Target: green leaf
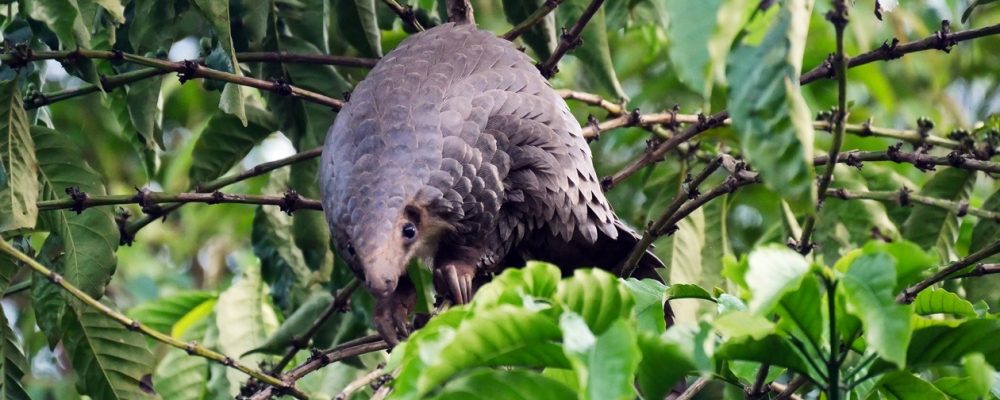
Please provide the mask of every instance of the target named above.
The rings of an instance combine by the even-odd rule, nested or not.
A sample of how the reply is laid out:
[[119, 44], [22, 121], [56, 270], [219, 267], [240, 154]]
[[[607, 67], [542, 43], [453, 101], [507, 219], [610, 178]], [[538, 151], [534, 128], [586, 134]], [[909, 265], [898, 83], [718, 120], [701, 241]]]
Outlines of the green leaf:
[[[116, 253], [119, 240], [118, 230], [110, 209], [106, 206], [87, 210], [79, 215], [69, 210], [45, 212], [40, 218], [40, 227], [52, 233], [42, 247], [51, 246], [51, 251], [42, 251], [43, 254], [52, 254], [51, 258], [43, 259], [43, 263], [52, 267], [69, 282], [96, 299], [103, 296], [105, 286], [115, 272], [117, 260]], [[80, 156], [83, 152], [63, 134], [40, 126], [31, 126], [31, 132], [35, 145], [40, 171], [39, 177], [42, 184], [41, 199], [46, 200], [65, 198], [65, 188], [76, 187], [91, 196], [101, 196], [106, 194], [100, 175], [86, 164]]]
[[748, 257], [748, 263], [749, 267], [744, 278], [752, 296], [748, 305], [751, 312], [757, 315], [766, 316], [774, 308], [785, 293], [796, 289], [803, 278], [809, 271], [809, 266], [802, 255], [785, 247], [756, 248]]
[[[996, 304], [1000, 295], [1000, 291], [995, 290], [1000, 280], [1000, 276], [984, 276], [971, 279], [963, 279], [961, 283], [965, 291], [967, 299], [971, 301], [985, 300], [988, 304]], [[986, 219], [981, 219], [974, 225], [968, 250], [970, 254], [980, 250], [1000, 239], [1000, 224]], [[1000, 212], [1000, 190], [990, 195], [982, 205], [982, 209], [995, 212]], [[1000, 262], [1000, 256], [993, 255], [982, 262], [995, 263]]]
[[866, 244], [863, 248], [863, 253], [883, 252], [892, 256], [895, 261], [897, 282], [893, 292], [899, 293], [904, 288], [921, 280], [924, 272], [938, 264], [938, 259], [924, 251], [914, 243], [903, 240], [899, 240], [891, 243], [887, 243], [880, 241], [872, 241]]
[[943, 289], [930, 288], [920, 292], [913, 303], [914, 311], [916, 314], [926, 316], [936, 314], [951, 314], [958, 317], [976, 318], [977, 314], [972, 303], [947, 290]]
[[[598, 92], [607, 97], [619, 99], [629, 99], [621, 85], [614, 68], [613, 60], [608, 42], [608, 35], [604, 8], [600, 8], [593, 16], [584, 29], [581, 36], [582, 45], [574, 50], [572, 54], [580, 59], [583, 68], [589, 72], [587, 75], [598, 88]], [[562, 26], [569, 27], [576, 23], [583, 11], [589, 4], [590, 0], [566, 0], [556, 9], [558, 24]]]
[[848, 312], [860, 318], [865, 330], [865, 339], [869, 347], [885, 359], [903, 368], [907, 362], [906, 348], [910, 341], [912, 306], [896, 304], [893, 290], [896, 284], [895, 261], [889, 254], [879, 252], [864, 254], [853, 261], [840, 283], [844, 293]]
[[124, 17], [125, 8], [121, 1], [122, 0], [94, 0], [94, 2], [103, 8], [113, 19], [116, 24], [122, 24], [126, 22], [125, 15]]
[[[249, 351], [262, 345], [277, 326], [277, 317], [270, 305], [264, 302], [266, 288], [261, 277], [260, 267], [252, 264], [245, 267], [239, 280], [220, 295], [216, 307], [216, 324], [219, 334], [219, 345], [223, 353], [234, 356], [240, 354], [239, 361], [248, 365], [255, 365], [265, 358], [260, 355], [246, 355]], [[238, 371], [228, 368], [226, 372], [230, 385], [230, 394], [235, 395], [238, 391], [238, 383], [244, 376]]]
[[967, 22], [971, 16], [973, 12], [977, 7], [992, 3], [997, 0], [974, 0], [963, 13], [961, 20], [963, 24]]
[[558, 345], [551, 342], [562, 337], [558, 326], [548, 315], [506, 305], [486, 310], [478, 310], [471, 318], [448, 322], [450, 317], [462, 317], [466, 311], [462, 309], [446, 312], [431, 320], [429, 324], [411, 336], [404, 347], [393, 350], [393, 357], [400, 359], [402, 364], [399, 374], [392, 384], [394, 388], [392, 399], [414, 399], [426, 395], [453, 376], [468, 368], [499, 365], [540, 367], [545, 366], [567, 368], [569, 364]]
[[[554, 13], [549, 13], [548, 15], [523, 34], [523, 40], [534, 52], [539, 60], [544, 60], [550, 57], [558, 43]], [[516, 25], [526, 20], [534, 12], [544, 5], [545, 0], [503, 0], [503, 9], [507, 21], [512, 25]]]
[[209, 378], [209, 365], [208, 360], [201, 357], [192, 356], [178, 349], [170, 349], [160, 362], [155, 372], [154, 387], [158, 394], [164, 399], [179, 400], [201, 400], [206, 398], [206, 388]]
[[90, 32], [77, 0], [36, 0], [25, 3], [29, 6], [27, 11], [31, 18], [42, 22], [53, 31], [59, 40], [62, 49], [91, 48]]
[[572, 312], [562, 313], [560, 324], [564, 340], [564, 351], [578, 377], [581, 399], [635, 399], [633, 384], [638, 365], [642, 356], [637, 345], [636, 333], [627, 320], [621, 319], [616, 320], [601, 334], [595, 337], [581, 316]]
[[700, 299], [715, 302], [716, 300], [709, 291], [697, 285], [691, 284], [673, 284], [667, 288], [666, 293], [667, 298], [671, 300], [680, 299]]
[[270, 337], [259, 346], [247, 353], [254, 353], [261, 352], [269, 354], [282, 354], [294, 340], [302, 336], [330, 305], [334, 299], [330, 293], [324, 290], [319, 290], [312, 293], [301, 306], [292, 313], [278, 328]]
[[433, 399], [440, 400], [520, 400], [538, 399], [567, 400], [578, 399], [575, 393], [561, 383], [534, 372], [523, 370], [495, 370], [482, 368], [476, 370], [450, 382], [441, 389]]
[[666, 292], [667, 288], [663, 283], [652, 279], [648, 279], [638, 280], [634, 278], [630, 278], [623, 281], [624, 285], [629, 289], [635, 301], [636, 327], [639, 332], [649, 332], [655, 334], [661, 334], [665, 332], [666, 328], [666, 324], [664, 312], [664, 304], [667, 298]]
[[126, 313], [129, 317], [136, 319], [145, 325], [160, 332], [170, 333], [175, 324], [198, 306], [210, 301], [214, 301], [218, 297], [214, 293], [202, 291], [187, 291], [141, 303]]
[[983, 355], [979, 353], [972, 353], [965, 356], [962, 361], [966, 374], [969, 378], [969, 385], [975, 390], [979, 397], [984, 398], [989, 398], [991, 388], [996, 378], [996, 372], [993, 366], [988, 363]]
[[[192, 0], [194, 4], [208, 22], [212, 24], [218, 38], [219, 42], [228, 54], [235, 75], [243, 76], [236, 55], [236, 50], [233, 43], [230, 24], [229, 1], [211, 0]], [[236, 117], [241, 122], [242, 126], [247, 126], [249, 117], [245, 108], [243, 90], [241, 86], [228, 82], [223, 90], [220, 102], [220, 107], [223, 111]]]
[[779, 317], [778, 328], [798, 338], [804, 342], [811, 343], [814, 349], [821, 348], [828, 343], [827, 314], [823, 304], [818, 280], [814, 274], [807, 274], [797, 289], [786, 293], [780, 300], [777, 310]]
[[30, 372], [28, 361], [19, 346], [17, 337], [9, 325], [8, 319], [2, 309], [0, 309], [0, 353], [2, 353], [2, 358], [0, 358], [0, 399], [9, 400], [26, 400], [30, 399], [29, 395], [26, 393], [21, 381], [26, 371]]
[[18, 79], [0, 83], [0, 110], [4, 115], [0, 119], [0, 232], [4, 232], [34, 227], [38, 216], [37, 202], [39, 189], [38, 172], [38, 164], [35, 153], [35, 146], [30, 133], [28, 119], [23, 107], [23, 103], [18, 85]]
[[163, 77], [157, 76], [129, 84], [126, 88], [127, 109], [131, 124], [142, 138], [148, 148], [154, 148], [155, 144], [163, 145], [161, 123], [162, 111], [159, 105], [160, 93]]
[[939, 390], [932, 384], [908, 372], [900, 371], [886, 375], [878, 383], [876, 388], [886, 399], [897, 400], [922, 400], [926, 399], [931, 400], [949, 400], [948, 396]]
[[541, 299], [548, 300], [552, 299], [560, 282], [561, 273], [558, 267], [548, 263], [531, 261], [523, 268], [511, 268], [504, 271], [482, 287], [478, 289], [472, 301], [473, 308], [478, 309], [491, 308], [503, 304], [520, 306], [534, 303], [534, 299]]
[[685, 85], [696, 93], [708, 95], [711, 85], [711, 64], [709, 42], [715, 31], [722, 0], [712, 0], [696, 2], [684, 0], [665, 0], [666, 6], [670, 11], [670, 22], [667, 33], [671, 43], [669, 50], [671, 64], [677, 72], [679, 78]]
[[[699, 208], [677, 223], [677, 231], [671, 236], [672, 242], [672, 253], [669, 264], [669, 281], [679, 283], [701, 283], [704, 277], [702, 253], [706, 245], [704, 212]], [[698, 308], [701, 304], [697, 302], [682, 302], [671, 305], [678, 319], [691, 321], [697, 319]]]
[[382, 57], [381, 38], [381, 33], [379, 29], [375, 5], [375, 0], [336, 0], [335, 12], [337, 19], [337, 25], [342, 36], [365, 57]]
[[713, 321], [713, 325], [725, 338], [749, 336], [759, 340], [775, 332], [775, 324], [770, 321], [766, 318], [743, 311], [734, 311], [721, 315]]
[[[293, 218], [276, 207], [257, 206], [254, 216], [251, 237], [254, 253], [261, 261], [262, 273], [265, 281], [271, 288], [272, 298], [280, 308], [289, 312], [299, 306], [316, 280], [306, 263], [302, 250], [294, 243], [292, 231]], [[279, 187], [287, 187], [288, 175], [287, 170], [273, 172], [264, 191], [274, 193], [280, 191]]]
[[637, 370], [637, 377], [643, 398], [652, 399], [660, 399], [666, 396], [680, 379], [696, 369], [694, 363], [683, 352], [679, 346], [666, 340], [662, 337], [640, 331], [638, 338], [639, 347], [642, 357]]
[[128, 28], [129, 41], [136, 51], [141, 53], [155, 51], [168, 45], [176, 38], [180, 20], [183, 16], [183, 12], [178, 10], [173, 1], [137, 1], [133, 3], [134, 10], [132, 19], [128, 23]]
[[194, 161], [191, 167], [190, 174], [191, 181], [195, 183], [203, 183], [219, 177], [240, 160], [259, 142], [276, 130], [276, 122], [272, 114], [264, 110], [249, 105], [246, 109], [247, 124], [245, 128], [237, 118], [227, 114], [216, 114], [202, 133], [195, 146], [192, 157]]
[[[916, 204], [902, 227], [903, 238], [912, 242], [925, 249], [936, 249], [942, 260], [953, 260], [957, 258], [954, 247], [959, 233], [959, 218], [955, 211], [940, 208], [927, 205]], [[975, 174], [969, 171], [956, 168], [948, 168], [937, 171], [918, 193], [924, 196], [959, 202], [968, 199], [975, 180]]]
[[944, 377], [933, 382], [934, 386], [942, 392], [948, 395], [950, 399], [957, 400], [978, 400], [983, 398], [971, 384], [970, 378], [964, 377]]
[[728, 101], [734, 129], [738, 135], [744, 156], [759, 171], [766, 186], [780, 195], [796, 210], [809, 213], [813, 212], [816, 197], [812, 161], [813, 135], [812, 116], [799, 90], [799, 76], [813, 1], [795, 0], [787, 3], [759, 46], [741, 45], [730, 55], [726, 76], [731, 86]]
[[576, 269], [572, 277], [559, 282], [555, 296], [556, 300], [562, 305], [564, 311], [570, 311], [580, 315], [594, 334], [600, 335], [617, 320], [630, 315], [633, 309], [634, 301], [627, 288], [613, 275], [605, 271], [596, 269]]
[[68, 316], [64, 345], [71, 359], [74, 369], [79, 376], [77, 383], [78, 391], [95, 399], [120, 399], [127, 400], [153, 397], [145, 383], [152, 378], [154, 360], [141, 333], [128, 330], [117, 322], [102, 314], [95, 309], [81, 303], [74, 303]]
[[777, 335], [769, 335], [761, 339], [755, 339], [751, 336], [745, 336], [728, 340], [716, 350], [714, 357], [718, 360], [740, 360], [753, 361], [788, 368], [797, 372], [814, 377], [818, 376], [815, 371], [808, 363], [801, 353], [790, 344], [787, 339]]
[[[974, 353], [982, 353], [987, 362], [993, 365], [1000, 365], [1000, 348], [997, 341], [991, 339], [1000, 335], [1000, 320], [986, 319], [967, 320], [957, 326], [935, 325], [919, 329], [914, 331], [907, 350], [906, 360], [909, 368], [922, 368], [941, 365], [958, 365], [966, 355]], [[880, 360], [874, 363], [868, 373], [871, 376], [893, 368], [893, 364]]]

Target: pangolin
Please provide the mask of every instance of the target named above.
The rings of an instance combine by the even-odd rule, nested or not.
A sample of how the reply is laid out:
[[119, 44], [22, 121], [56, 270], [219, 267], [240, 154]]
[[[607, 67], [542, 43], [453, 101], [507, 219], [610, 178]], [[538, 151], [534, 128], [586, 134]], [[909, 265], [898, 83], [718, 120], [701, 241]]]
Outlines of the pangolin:
[[[521, 265], [527, 260], [545, 260], [559, 265], [565, 272], [580, 267], [618, 268], [637, 241], [637, 236], [618, 219], [603, 194], [593, 166], [591, 152], [578, 124], [563, 99], [554, 91], [529, 58], [509, 42], [468, 24], [447, 23], [411, 36], [383, 58], [357, 86], [330, 129], [324, 145], [319, 178], [325, 213], [337, 251], [376, 299], [374, 324], [379, 333], [392, 344], [407, 333], [407, 318], [413, 303], [413, 286], [404, 276], [410, 260], [421, 259], [433, 268], [436, 288], [459, 304], [468, 302], [480, 280], [502, 267]], [[654, 277], [661, 262], [648, 252], [641, 258], [636, 276]]]

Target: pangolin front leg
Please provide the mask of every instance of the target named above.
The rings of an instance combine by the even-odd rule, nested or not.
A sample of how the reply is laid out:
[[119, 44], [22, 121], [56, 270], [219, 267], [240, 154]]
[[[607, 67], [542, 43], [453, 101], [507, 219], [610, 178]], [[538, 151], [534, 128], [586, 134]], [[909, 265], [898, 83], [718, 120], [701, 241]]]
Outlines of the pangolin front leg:
[[410, 331], [408, 317], [415, 306], [416, 292], [409, 279], [401, 279], [395, 291], [386, 297], [376, 298], [373, 321], [377, 331], [388, 344], [393, 347], [408, 336]]
[[451, 247], [440, 249], [434, 260], [434, 275], [435, 287], [438, 293], [450, 293], [454, 304], [466, 304], [470, 302], [475, 291], [474, 284], [479, 258], [478, 251], [469, 247]]

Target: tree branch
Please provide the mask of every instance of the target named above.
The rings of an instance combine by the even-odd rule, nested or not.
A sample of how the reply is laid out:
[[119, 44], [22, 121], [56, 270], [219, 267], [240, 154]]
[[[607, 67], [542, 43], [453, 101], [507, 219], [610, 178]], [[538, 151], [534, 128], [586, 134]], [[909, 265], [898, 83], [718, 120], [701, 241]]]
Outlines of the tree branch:
[[801, 254], [805, 255], [812, 251], [813, 246], [810, 239], [817, 222], [816, 214], [822, 206], [835, 169], [837, 158], [842, 146], [845, 134], [845, 123], [848, 115], [847, 104], [847, 79], [846, 74], [848, 61], [844, 48], [844, 32], [849, 20], [846, 6], [842, 0], [834, 0], [832, 10], [827, 13], [827, 19], [834, 25], [835, 31], [836, 52], [834, 56], [835, 69], [837, 78], [838, 96], [838, 104], [832, 118], [833, 138], [829, 151], [826, 166], [818, 182], [817, 201], [815, 210], [807, 215], [797, 245], [797, 251]]
[[138, 204], [145, 207], [153, 204], [172, 203], [197, 203], [214, 204], [231, 203], [280, 206], [282, 210], [290, 213], [300, 209], [313, 210], [322, 210], [322, 204], [317, 200], [303, 198], [292, 191], [286, 192], [285, 196], [273, 196], [238, 194], [230, 194], [217, 191], [210, 193], [166, 193], [141, 190], [136, 195], [125, 195], [91, 196], [79, 191], [75, 192], [73, 197], [55, 200], [42, 201], [37, 203], [39, 211], [47, 211], [65, 209], [72, 209], [78, 212], [96, 206]]
[[832, 197], [843, 200], [873, 200], [896, 204], [900, 206], [906, 206], [912, 203], [921, 204], [954, 212], [960, 217], [967, 215], [972, 215], [996, 222], [1000, 222], [1000, 213], [982, 209], [970, 207], [967, 201], [957, 202], [910, 193], [906, 188], [896, 191], [853, 191], [837, 188], [839, 189], [828, 189], [827, 194]]
[[556, 48], [548, 59], [542, 63], [538, 65], [540, 72], [546, 79], [550, 79], [558, 70], [557, 65], [560, 60], [566, 53], [582, 44], [580, 37], [586, 26], [602, 5], [605, 0], [592, 0], [590, 4], [584, 9], [577, 21], [568, 32], [564, 31]]
[[200, 345], [195, 342], [185, 343], [167, 334], [162, 333], [124, 315], [92, 297], [68, 282], [61, 276], [15, 248], [4, 240], [0, 240], [0, 250], [27, 265], [36, 272], [46, 277], [53, 283], [85, 304], [132, 331], [137, 331], [152, 339], [187, 352], [219, 363], [226, 366], [240, 371], [268, 385], [268, 391], [273, 387], [284, 393], [288, 393], [299, 399], [309, 398], [291, 383], [285, 382], [250, 368], [233, 358], [211, 350]]
[[[707, 130], [718, 126], [728, 118], [728, 111], [723, 110], [712, 115], [707, 121], [713, 121], [709, 124], [700, 123], [689, 128], [685, 131], [671, 139], [662, 142], [653, 149], [649, 150], [617, 173], [610, 177], [606, 177], [603, 181], [606, 190], [615, 186], [620, 182], [644, 167], [660, 161], [667, 152], [683, 142], [688, 140]], [[924, 39], [896, 46], [894, 51], [901, 51], [905, 54], [935, 48], [932, 44], [942, 41], [952, 45], [964, 41], [996, 34], [1000, 34], [1000, 23], [988, 27], [941, 35], [936, 34]], [[848, 68], [859, 66], [878, 60], [889, 60], [893, 57], [875, 57], [875, 53], [885, 51], [880, 48], [861, 55], [851, 60], [848, 64]], [[821, 74], [811, 71], [800, 78], [800, 84], [805, 85], [817, 80]], [[823, 71], [829, 71], [832, 67], [825, 64], [815, 68], [830, 68]], [[829, 76], [828, 72], [823, 73]]]
[[[320, 156], [322, 148], [318, 147], [301, 152], [285, 158], [260, 164], [240, 173], [224, 177], [208, 182], [196, 184], [195, 191], [201, 193], [213, 192], [231, 184], [264, 174], [279, 168]], [[120, 231], [121, 236], [120, 240], [122, 244], [130, 244], [138, 231], [153, 221], [165, 216], [183, 205], [185, 203], [178, 203], [163, 207], [158, 216], [148, 214], [125, 226]]]
[[979, 264], [968, 273], [956, 276], [949, 277], [948, 279], [968, 278], [986, 276], [984, 275], [1000, 274], [1000, 264]]
[[291, 346], [282, 359], [276, 364], [272, 370], [272, 374], [279, 374], [300, 350], [304, 349], [326, 321], [336, 312], [341, 311], [345, 308], [353, 292], [359, 287], [360, 281], [356, 279], [352, 279], [347, 285], [340, 290], [331, 303], [313, 323], [307, 331], [300, 336], [294, 338], [291, 342]]
[[555, 9], [560, 4], [565, 0], [546, 0], [541, 6], [523, 21], [515, 26], [509, 31], [500, 36], [509, 41], [513, 41], [521, 35], [531, 29], [535, 25], [541, 21]]
[[690, 400], [694, 398], [711, 380], [710, 378], [706, 377], [700, 377], [690, 386], [674, 400]]
[[[293, 369], [282, 376], [282, 381], [287, 382], [294, 382], [312, 372], [332, 363], [348, 358], [376, 351], [384, 350], [389, 348], [386, 342], [380, 339], [379, 335], [371, 335], [350, 341], [325, 352], [316, 354], [305, 363]], [[277, 394], [272, 387], [267, 387], [250, 397], [253, 400], [261, 400], [268, 399]]]
[[914, 300], [919, 292], [937, 283], [946, 279], [950, 279], [952, 275], [974, 264], [1000, 252], [1000, 241], [997, 241], [957, 261], [942, 269], [930, 277], [923, 280], [905, 289], [897, 296], [896, 301], [903, 304], [909, 304]]
[[449, 21], [458, 24], [475, 24], [474, 12], [469, 0], [446, 0], [447, 4], [447, 9]]
[[408, 24], [417, 31], [424, 31], [424, 28], [416, 18], [412, 6], [408, 5], [405, 6], [401, 5], [395, 0], [383, 0], [383, 2], [395, 13], [400, 17], [404, 24]]
[[[904, 163], [911, 164], [922, 170], [933, 170], [937, 166], [946, 166], [969, 170], [981, 171], [989, 173], [1000, 173], [1000, 163], [975, 159], [953, 152], [946, 156], [935, 156], [923, 153], [905, 152], [897, 150], [881, 151], [855, 151], [838, 154], [837, 162], [860, 167], [862, 162], [874, 162], [891, 161], [895, 163]], [[828, 155], [821, 155], [814, 158], [814, 165], [823, 165], [827, 163]]]

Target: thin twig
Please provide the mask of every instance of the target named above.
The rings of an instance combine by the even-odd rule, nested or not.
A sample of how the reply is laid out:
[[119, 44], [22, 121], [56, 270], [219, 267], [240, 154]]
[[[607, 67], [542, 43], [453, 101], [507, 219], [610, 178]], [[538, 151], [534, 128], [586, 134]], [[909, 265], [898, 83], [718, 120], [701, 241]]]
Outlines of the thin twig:
[[541, 21], [553, 11], [560, 4], [565, 0], [546, 0], [541, 6], [524, 20], [515, 26], [509, 31], [500, 36], [507, 40], [512, 41], [529, 30], [535, 25]]
[[211, 350], [194, 342], [186, 343], [177, 339], [170, 335], [162, 333], [143, 324], [137, 320], [130, 318], [88, 295], [55, 272], [47, 268], [34, 259], [13, 247], [4, 240], [0, 240], [0, 250], [25, 264], [82, 302], [132, 331], [137, 331], [152, 339], [187, 352], [219, 363], [226, 366], [240, 371], [263, 383], [269, 385], [268, 390], [275, 386], [280, 391], [301, 399], [309, 398], [291, 383], [285, 382], [251, 368], [228, 356]]
[[905, 289], [897, 296], [896, 302], [906, 304], [911, 303], [921, 291], [941, 281], [948, 279], [954, 274], [974, 264], [1000, 252], [1000, 241], [997, 241], [953, 263], [937, 272], [932, 276], [921, 281]]
[[3, 298], [18, 294], [23, 291], [30, 289], [32, 285], [32, 281], [30, 279], [26, 279], [8, 287], [3, 293]]
[[401, 5], [395, 0], [383, 0], [383, 3], [387, 5], [393, 12], [397, 14], [404, 23], [404, 24], [408, 24], [417, 31], [424, 31], [424, 28], [417, 19], [413, 10], [412, 6], [408, 5], [405, 6]]
[[844, 49], [844, 33], [848, 20], [847, 10], [842, 0], [834, 0], [834, 9], [827, 14], [827, 19], [834, 25], [835, 31], [836, 52], [833, 57], [837, 79], [838, 93], [838, 100], [837, 107], [832, 116], [833, 131], [833, 139], [829, 150], [827, 163], [818, 183], [816, 210], [806, 216], [797, 245], [798, 252], [804, 255], [812, 251], [813, 245], [810, 241], [812, 233], [816, 226], [817, 218], [816, 214], [821, 207], [832, 179], [837, 162], [837, 158], [842, 146], [845, 134], [845, 125], [848, 113], [847, 106], [847, 56]]
[[786, 386], [778, 383], [771, 383], [771, 389], [778, 394], [774, 400], [784, 400], [786, 399], [801, 400], [800, 396], [793, 394], [809, 381], [806, 377], [799, 375], [790, 381]]
[[1000, 274], [1000, 264], [987, 264], [983, 263], [985, 264], [980, 264], [975, 267], [968, 273], [950, 277], [946, 279], [970, 278], [977, 277], [986, 276], [984, 275]]
[[590, 4], [584, 9], [579, 18], [569, 31], [563, 33], [557, 46], [550, 57], [538, 66], [541, 73], [546, 79], [552, 78], [558, 70], [557, 65], [560, 60], [566, 53], [582, 44], [580, 37], [586, 26], [602, 5], [605, 0], [592, 0]]
[[[24, 106], [25, 110], [30, 110], [72, 98], [101, 91], [101, 87], [93, 84], [84, 84], [78, 87], [46, 94], [29, 97], [25, 99]], [[169, 73], [168, 71], [152, 68], [141, 69], [103, 78], [101, 85], [106, 92], [132, 83]]]
[[[888, 151], [851, 151], [838, 154], [837, 162], [857, 166], [864, 162], [879, 162], [888, 161], [911, 164], [922, 170], [930, 170], [937, 166], [946, 166], [968, 170], [981, 171], [989, 173], [1000, 173], [1000, 163], [969, 158], [956, 153], [946, 156], [933, 156], [928, 154], [890, 150]], [[821, 155], [814, 158], [814, 165], [827, 164], [828, 155]]]
[[[376, 335], [370, 335], [343, 344], [325, 352], [317, 354], [305, 363], [293, 369], [282, 376], [283, 381], [294, 382], [312, 372], [332, 363], [348, 358], [372, 352], [388, 349], [388, 344]], [[271, 387], [266, 387], [251, 397], [252, 400], [261, 400], [268, 399], [277, 394]]]
[[756, 375], [755, 380], [748, 393], [748, 399], [760, 399], [766, 394], [765, 389], [770, 387], [769, 385], [765, 385], [769, 370], [770, 364], [766, 363], [762, 363], [759, 368]]
[[349, 383], [333, 398], [336, 400], [345, 400], [353, 393], [369, 385], [374, 381], [384, 375], [384, 366], [381, 365], [368, 373]]
[[674, 400], [689, 400], [693, 399], [695, 395], [699, 393], [711, 380], [710, 378], [706, 377], [700, 377], [698, 379]]
[[358, 279], [352, 279], [348, 284], [341, 289], [334, 298], [332, 302], [314, 322], [306, 332], [291, 341], [291, 346], [282, 359], [276, 364], [272, 370], [272, 374], [278, 374], [283, 370], [299, 351], [307, 347], [311, 339], [315, 336], [326, 321], [336, 312], [343, 310], [347, 304], [350, 297], [359, 286], [360, 282]]

